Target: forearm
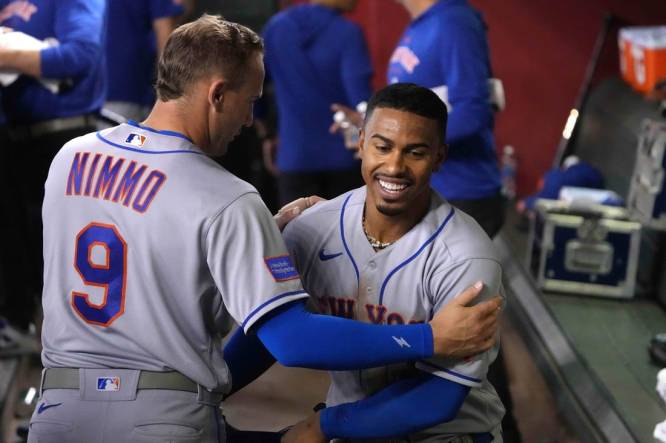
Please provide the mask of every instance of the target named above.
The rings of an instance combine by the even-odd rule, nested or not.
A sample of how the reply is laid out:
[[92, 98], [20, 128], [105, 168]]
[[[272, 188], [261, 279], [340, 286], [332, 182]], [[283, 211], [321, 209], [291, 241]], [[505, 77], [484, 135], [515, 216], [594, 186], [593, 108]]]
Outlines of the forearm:
[[50, 47], [41, 51], [42, 76], [46, 78], [58, 79], [63, 78], [80, 76], [86, 73], [98, 62], [101, 55], [101, 47], [97, 43], [77, 41]]
[[357, 402], [344, 404], [322, 410], [320, 418], [320, 428], [327, 439], [340, 438], [386, 438], [404, 436], [432, 426], [452, 420], [457, 414], [470, 388], [439, 377], [425, 375], [421, 377], [402, 380], [391, 385], [373, 396]]
[[426, 358], [433, 355], [433, 337], [430, 325], [426, 324], [379, 326], [336, 317], [307, 313], [303, 302], [299, 302], [278, 309], [258, 326], [257, 334], [268, 350], [282, 365], [334, 370], [347, 370], [374, 367], [389, 364]]
[[232, 388], [229, 394], [233, 394], [253, 381], [260, 376], [275, 363], [275, 359], [268, 351], [259, 339], [256, 334], [252, 334], [246, 335], [242, 328], [238, 328], [224, 348], [224, 358], [231, 374], [232, 382]]
[[0, 49], [0, 70], [8, 70], [15, 71], [38, 78], [41, 76], [41, 61], [40, 50], [22, 50]]

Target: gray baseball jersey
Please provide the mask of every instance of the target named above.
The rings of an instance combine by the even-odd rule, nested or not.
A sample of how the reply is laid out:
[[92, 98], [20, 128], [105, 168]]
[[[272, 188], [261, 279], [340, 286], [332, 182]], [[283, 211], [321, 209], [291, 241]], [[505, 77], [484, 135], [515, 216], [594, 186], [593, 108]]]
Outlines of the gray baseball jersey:
[[[366, 189], [362, 187], [330, 201], [317, 204], [288, 225], [283, 235], [302, 278], [304, 286], [322, 312], [366, 322], [381, 324], [403, 324], [428, 321], [440, 309], [465, 289], [480, 280], [487, 284], [480, 298], [485, 299], [501, 291], [501, 268], [490, 239], [470, 216], [454, 208], [433, 192], [429, 211], [421, 221], [395, 243], [383, 250], [375, 252], [363, 233], [362, 220]], [[424, 431], [413, 438], [420, 440], [436, 437], [442, 439], [465, 433], [489, 432], [499, 425], [505, 410], [495, 391], [485, 378], [489, 364], [495, 359], [499, 347], [498, 343], [492, 350], [465, 360], [435, 358], [410, 364], [403, 364], [358, 371], [340, 371], [331, 373], [332, 382], [327, 398], [328, 405], [357, 401], [400, 379], [423, 371], [472, 388], [455, 420]], [[405, 341], [400, 346], [410, 346]]]
[[44, 317], [42, 362], [45, 367], [120, 368], [155, 370], [176, 370], [209, 389], [227, 389], [230, 377], [222, 355], [221, 338], [230, 330], [232, 318], [247, 330], [266, 312], [295, 299], [307, 297], [275, 223], [255, 189], [208, 158], [182, 134], [125, 124], [78, 138], [65, 145], [52, 162], [46, 186], [43, 208], [45, 277], [43, 296]]

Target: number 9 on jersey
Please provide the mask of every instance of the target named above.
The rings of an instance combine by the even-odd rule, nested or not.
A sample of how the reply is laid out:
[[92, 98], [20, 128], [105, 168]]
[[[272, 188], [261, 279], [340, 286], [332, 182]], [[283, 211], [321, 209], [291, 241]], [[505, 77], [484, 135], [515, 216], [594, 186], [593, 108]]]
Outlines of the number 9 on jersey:
[[72, 291], [72, 304], [74, 310], [83, 320], [89, 323], [107, 327], [124, 312], [126, 282], [127, 244], [114, 225], [92, 222], [77, 234], [75, 249], [74, 266], [85, 285], [102, 288], [104, 292], [102, 303], [92, 303], [89, 293]]

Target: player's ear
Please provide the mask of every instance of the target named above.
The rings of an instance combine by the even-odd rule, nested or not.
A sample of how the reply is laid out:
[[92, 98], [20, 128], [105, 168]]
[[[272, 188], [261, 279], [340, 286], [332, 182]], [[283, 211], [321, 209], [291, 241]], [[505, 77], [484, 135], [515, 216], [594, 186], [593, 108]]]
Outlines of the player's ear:
[[226, 83], [220, 79], [216, 79], [210, 84], [208, 92], [208, 102], [216, 111], [221, 112], [223, 103], [225, 98], [226, 87]]
[[365, 144], [365, 132], [363, 126], [360, 130], [359, 134], [358, 143], [358, 150], [359, 154], [364, 150]]
[[433, 169], [433, 171], [438, 171], [446, 159], [448, 154], [448, 145], [445, 143], [441, 143], [438, 147], [435, 154], [435, 163]]

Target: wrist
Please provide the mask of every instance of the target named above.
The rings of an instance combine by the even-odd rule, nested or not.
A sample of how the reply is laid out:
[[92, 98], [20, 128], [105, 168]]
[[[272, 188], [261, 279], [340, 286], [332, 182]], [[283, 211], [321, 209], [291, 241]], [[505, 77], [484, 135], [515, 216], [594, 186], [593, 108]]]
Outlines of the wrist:
[[441, 354], [443, 351], [443, 349], [436, 349], [436, 343], [434, 339], [434, 331], [432, 325], [429, 323], [425, 323], [423, 329], [423, 349], [425, 354], [424, 358], [430, 358], [437, 354]]

